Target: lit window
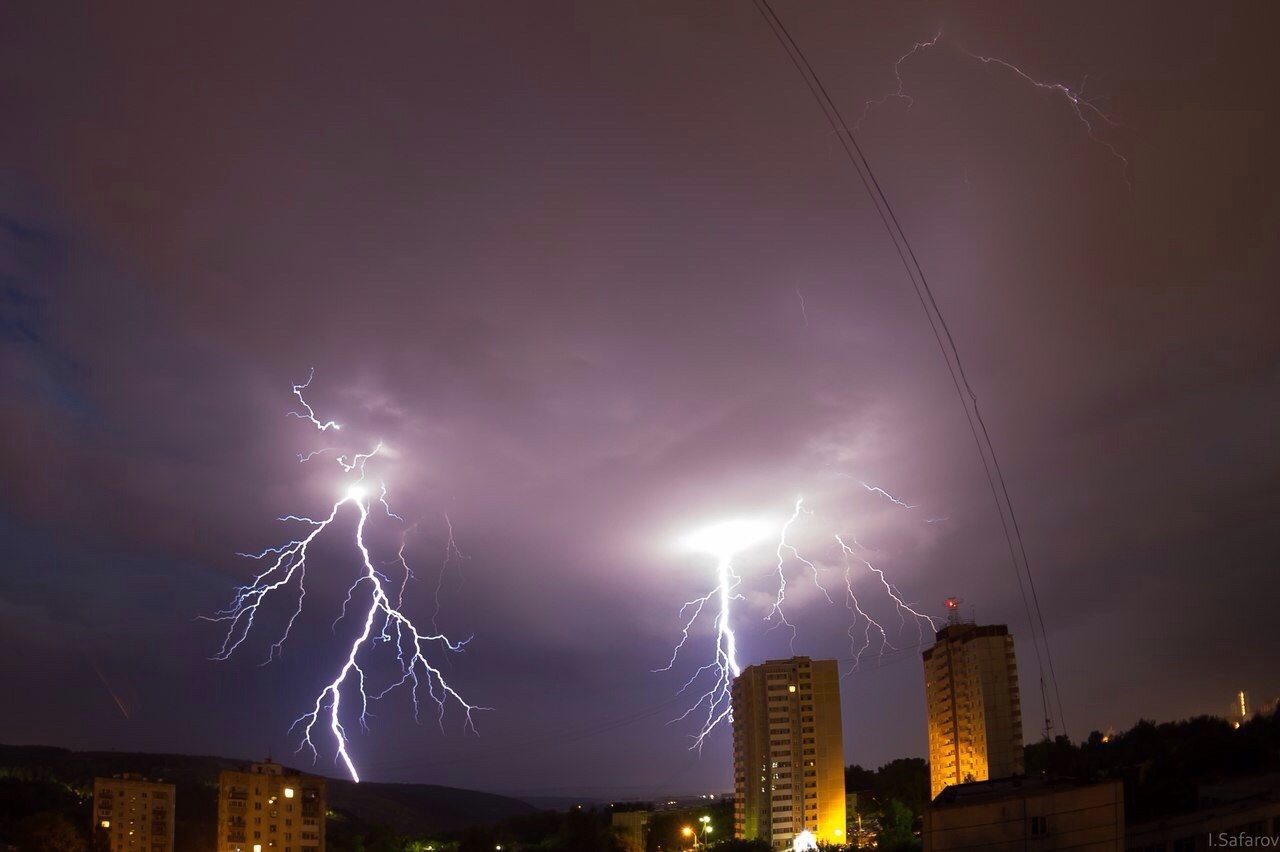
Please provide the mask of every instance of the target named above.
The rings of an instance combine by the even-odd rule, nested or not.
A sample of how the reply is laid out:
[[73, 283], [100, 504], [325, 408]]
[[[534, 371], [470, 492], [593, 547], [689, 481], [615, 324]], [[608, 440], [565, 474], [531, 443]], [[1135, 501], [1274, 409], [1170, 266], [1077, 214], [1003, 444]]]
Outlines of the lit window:
[[294, 798], [294, 789], [290, 787], [286, 787], [284, 790], [284, 794], [285, 798]]

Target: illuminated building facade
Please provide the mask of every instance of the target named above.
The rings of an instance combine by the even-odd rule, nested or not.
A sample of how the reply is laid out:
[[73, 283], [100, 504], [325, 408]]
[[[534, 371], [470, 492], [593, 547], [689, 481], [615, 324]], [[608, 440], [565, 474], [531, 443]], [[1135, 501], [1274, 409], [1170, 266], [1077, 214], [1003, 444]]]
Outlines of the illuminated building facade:
[[140, 776], [125, 773], [114, 778], [94, 778], [93, 831], [97, 846], [111, 852], [174, 852], [174, 823], [175, 787], [171, 784], [148, 781]]
[[269, 761], [253, 764], [245, 771], [223, 770], [219, 777], [217, 852], [323, 852], [325, 845], [325, 782], [323, 778], [303, 774]]
[[949, 785], [1009, 777], [1024, 773], [1022, 726], [1017, 668], [1012, 637], [1004, 625], [980, 626], [959, 621], [953, 610], [952, 620], [936, 634], [937, 642], [923, 652], [927, 713], [931, 795], [934, 799]]
[[844, 771], [838, 667], [835, 661], [795, 657], [747, 667], [734, 681], [732, 695], [735, 777], [734, 837], [767, 840], [775, 850], [792, 849], [795, 838], [807, 830], [820, 842], [843, 844], [846, 838]]

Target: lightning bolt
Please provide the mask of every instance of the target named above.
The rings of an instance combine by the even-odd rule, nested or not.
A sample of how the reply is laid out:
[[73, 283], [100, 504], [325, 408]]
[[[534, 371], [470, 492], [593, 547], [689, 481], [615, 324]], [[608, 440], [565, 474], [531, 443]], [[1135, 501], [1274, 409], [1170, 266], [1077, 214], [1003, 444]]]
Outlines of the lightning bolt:
[[447, 537], [444, 550], [444, 557], [438, 577], [435, 592], [435, 608], [432, 618], [432, 627], [436, 628], [437, 621], [441, 607], [441, 594], [446, 573], [455, 558], [459, 563], [467, 558], [458, 547], [456, 543], [453, 525], [449, 516], [445, 513], [444, 518], [447, 530]]
[[[894, 603], [902, 623], [901, 627], [905, 630], [906, 614], [911, 615], [917, 627], [920, 645], [924, 642], [923, 626], [921, 622], [927, 623], [931, 630], [936, 630], [937, 623], [934, 618], [918, 611], [904, 601], [895, 586], [889, 582], [883, 571], [875, 566], [846, 543], [841, 535], [834, 536], [846, 559], [847, 566], [854, 561], [862, 564], [878, 578], [888, 596]], [[849, 598], [857, 612], [869, 621], [868, 631], [873, 624], [879, 631], [882, 638], [880, 653], [882, 658], [885, 649], [895, 650], [888, 643], [886, 631], [878, 622], [874, 622], [861, 608], [853, 591], [851, 577], [846, 569], [846, 582]], [[854, 655], [854, 664], [856, 668], [870, 640], [868, 632], [868, 641], [859, 652]], [[867, 550], [851, 535], [850, 540], [862, 551]]]
[[859, 480], [859, 484], [865, 489], [870, 492], [879, 494], [887, 499], [891, 502], [903, 508], [910, 509], [918, 508], [916, 505], [909, 504], [904, 501], [899, 499], [882, 488], [870, 485], [864, 481]]
[[877, 99], [868, 100], [864, 104], [863, 112], [855, 122], [852, 129], [856, 132], [872, 110], [881, 106], [891, 100], [900, 100], [905, 102], [908, 109], [914, 104], [913, 98], [905, 92], [905, 86], [901, 73], [901, 66], [919, 51], [936, 46], [943, 36], [943, 32], [940, 28], [936, 35], [929, 41], [915, 43], [912, 48], [897, 59], [892, 67], [897, 84], [896, 89]]
[[314, 377], [314, 368], [311, 368], [306, 382], [292, 385], [292, 391], [303, 407], [305, 413], [294, 411], [289, 412], [287, 416], [308, 420], [322, 432], [332, 429], [336, 431], [340, 430], [340, 425], [332, 420], [321, 422], [316, 416], [314, 411], [304, 397], [302, 391], [309, 387]]
[[[776, 532], [774, 573], [778, 583], [773, 605], [764, 620], [790, 628], [792, 644], [797, 636], [796, 625], [787, 619], [784, 607], [787, 597], [787, 566], [794, 561], [805, 567], [829, 603], [836, 603], [822, 581], [822, 569], [818, 562], [805, 556], [790, 537], [801, 516], [814, 514], [798, 496], [790, 514], [781, 523], [755, 524], [740, 522], [706, 530], [686, 540], [695, 548], [716, 556], [716, 582], [708, 592], [685, 602], [677, 612], [682, 631], [667, 664], [654, 672], [665, 672], [674, 669], [704, 613], [711, 613], [715, 642], [712, 660], [699, 667], [677, 692], [678, 696], [695, 687], [703, 690], [694, 703], [672, 723], [695, 717], [701, 722], [691, 747], [700, 750], [706, 738], [719, 724], [732, 716], [732, 682], [742, 671], [737, 655], [737, 639], [731, 626], [731, 602], [744, 599], [737, 589], [744, 583], [732, 559], [756, 541]], [[895, 650], [884, 627], [865, 610], [854, 588], [854, 568], [864, 566], [877, 580], [896, 608], [904, 631], [908, 614], [915, 622], [923, 645], [923, 622], [936, 629], [936, 621], [907, 603], [885, 574], [862, 554], [867, 551], [850, 535], [851, 547], [840, 534], [833, 536], [844, 557], [845, 603], [852, 617], [848, 631], [855, 669], [873, 642], [873, 631], [879, 632], [881, 660], [886, 649]], [[882, 489], [859, 483], [899, 505], [913, 508]], [[855, 631], [862, 624], [862, 643], [859, 647]]]
[[693, 612], [684, 622], [681, 638], [675, 647], [668, 664], [655, 672], [669, 671], [674, 667], [680, 652], [686, 644], [694, 624], [709, 602], [714, 599], [716, 612], [713, 623], [716, 636], [714, 661], [698, 668], [677, 692], [678, 696], [687, 691], [709, 671], [714, 672], [710, 685], [691, 707], [672, 722], [682, 721], [705, 709], [700, 728], [691, 747], [700, 751], [707, 736], [723, 721], [731, 716], [731, 692], [733, 679], [742, 672], [737, 657], [736, 638], [730, 623], [732, 601], [743, 599], [735, 590], [742, 580], [733, 568], [729, 555], [723, 555], [718, 559], [716, 571], [717, 585], [704, 596], [685, 602], [678, 615], [683, 619], [686, 612]]
[[[488, 709], [466, 702], [427, 657], [427, 648], [439, 642], [449, 652], [461, 652], [469, 640], [453, 641], [437, 630], [421, 632], [402, 611], [404, 591], [412, 572], [404, 555], [408, 537], [417, 524], [402, 530], [396, 560], [404, 572], [394, 603], [388, 589], [391, 579], [376, 569], [366, 537], [375, 500], [389, 519], [404, 521], [390, 509], [385, 482], [380, 483], [375, 497], [366, 481], [368, 464], [382, 453], [384, 445], [379, 441], [370, 451], [339, 455], [334, 459], [348, 480], [346, 491], [322, 519], [286, 514], [279, 521], [303, 525], [305, 535], [257, 553], [238, 554], [267, 565], [249, 583], [237, 588], [228, 607], [202, 619], [227, 624], [227, 631], [214, 660], [228, 660], [248, 637], [261, 606], [275, 592], [297, 586], [296, 606], [280, 636], [271, 645], [264, 665], [283, 653], [283, 646], [303, 608], [307, 562], [311, 545], [343, 514], [356, 513], [354, 547], [360, 558], [360, 571], [348, 591], [334, 630], [358, 595], [367, 601], [359, 634], [351, 642], [336, 676], [319, 692], [310, 711], [297, 718], [288, 730], [301, 730], [298, 751], [310, 749], [314, 761], [319, 755], [315, 739], [326, 727], [335, 744], [335, 762], [340, 760], [354, 781], [360, 781], [350, 750], [350, 741], [342, 720], [342, 700], [347, 696], [358, 709], [359, 724], [367, 730], [368, 705], [405, 686], [413, 703], [415, 719], [419, 719], [422, 691], [437, 707], [437, 720], [442, 728], [447, 707], [452, 703], [464, 710], [466, 732], [475, 733], [473, 712]], [[401, 676], [373, 696], [368, 690], [367, 659], [382, 644], [393, 645]], [[321, 421], [303, 395], [315, 375], [313, 369], [306, 382], [292, 387], [305, 412], [290, 411], [288, 415], [309, 421], [321, 432], [342, 429], [336, 421]], [[298, 457], [303, 462], [332, 449], [328, 448]]]
[[806, 302], [803, 294], [797, 286], [794, 290], [798, 298], [800, 311], [806, 329], [809, 325], [809, 321], [807, 313]]
[[769, 622], [777, 615], [778, 621], [774, 628], [784, 626], [791, 630], [791, 645], [794, 653], [794, 642], [797, 635], [797, 627], [787, 620], [783, 607], [786, 597], [787, 578], [784, 570], [788, 555], [808, 568], [812, 574], [815, 586], [823, 593], [829, 603], [834, 602], [821, 580], [819, 569], [813, 562], [803, 557], [796, 546], [787, 541], [787, 537], [791, 527], [802, 513], [812, 514], [811, 510], [804, 508], [803, 497], [798, 497], [794, 505], [793, 513], [782, 525], [776, 550], [778, 583], [778, 590], [772, 609], [764, 619]]
[[1061, 83], [1040, 81], [1034, 78], [1015, 65], [1000, 58], [975, 54], [961, 47], [962, 53], [984, 64], [994, 64], [1009, 70], [1025, 81], [1039, 89], [1061, 95], [1070, 105], [1077, 119], [1086, 129], [1088, 135], [1092, 140], [1106, 148], [1123, 166], [1127, 178], [1129, 161], [1114, 145], [1097, 135], [1094, 119], [1113, 127], [1118, 126], [1092, 102], [1084, 98], [1083, 91], [1087, 78], [1083, 81], [1079, 90], [1073, 89]]
[[657, 671], [671, 671], [688, 642], [695, 624], [704, 611], [712, 611], [715, 643], [712, 661], [698, 668], [676, 694], [681, 695], [701, 681], [705, 682], [704, 674], [711, 671], [710, 683], [690, 708], [671, 722], [678, 722], [700, 713], [702, 719], [699, 731], [693, 738], [691, 749], [700, 750], [707, 736], [723, 721], [730, 718], [732, 710], [731, 693], [733, 680], [742, 672], [737, 655], [737, 640], [731, 625], [733, 601], [743, 599], [737, 590], [742, 581], [733, 563], [733, 556], [768, 536], [772, 525], [734, 520], [704, 530], [684, 540], [685, 545], [694, 550], [714, 556], [716, 560], [716, 584], [704, 595], [685, 602], [678, 613], [683, 625], [680, 638], [667, 665]]
[[[1078, 89], [1059, 82], [1047, 82], [1036, 78], [1017, 65], [1002, 58], [978, 54], [956, 44], [956, 49], [964, 56], [987, 65], [994, 65], [1009, 71], [1025, 82], [1036, 88], [1059, 96], [1066, 101], [1075, 117], [1092, 141], [1104, 147], [1122, 166], [1127, 183], [1130, 161], [1110, 142], [1098, 134], [1098, 122], [1113, 127], [1119, 126], [1092, 101], [1084, 97], [1087, 76]], [[901, 70], [904, 63], [924, 49], [936, 46], [943, 39], [942, 29], [929, 41], [915, 43], [912, 48], [897, 59], [892, 68], [897, 85], [896, 89], [878, 98], [865, 101], [863, 111], [851, 129], [856, 132], [871, 112], [892, 100], [904, 101], [908, 109], [914, 104], [913, 98], [906, 92]]]

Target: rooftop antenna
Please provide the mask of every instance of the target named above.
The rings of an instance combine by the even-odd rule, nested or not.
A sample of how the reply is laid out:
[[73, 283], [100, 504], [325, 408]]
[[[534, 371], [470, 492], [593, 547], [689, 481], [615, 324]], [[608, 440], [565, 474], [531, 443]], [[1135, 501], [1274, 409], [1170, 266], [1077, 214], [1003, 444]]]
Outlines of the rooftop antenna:
[[1039, 680], [1042, 697], [1046, 711], [1046, 715], [1044, 721], [1044, 741], [1048, 743], [1052, 742], [1053, 723], [1048, 709], [1046, 685], [1042, 675]]

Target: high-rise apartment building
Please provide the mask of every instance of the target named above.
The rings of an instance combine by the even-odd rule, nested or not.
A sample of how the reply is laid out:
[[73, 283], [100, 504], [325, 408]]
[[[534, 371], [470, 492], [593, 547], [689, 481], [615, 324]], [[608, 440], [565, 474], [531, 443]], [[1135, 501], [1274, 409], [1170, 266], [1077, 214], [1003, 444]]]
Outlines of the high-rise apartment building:
[[937, 643], [923, 651], [932, 798], [949, 785], [1020, 775], [1024, 772], [1022, 725], [1017, 669], [1012, 636], [1005, 625], [980, 626], [957, 619], [953, 602], [948, 602], [953, 614], [947, 626], [936, 633]]
[[175, 787], [171, 784], [149, 781], [137, 775], [125, 774], [110, 778], [94, 778], [93, 832], [96, 839], [110, 852], [174, 852], [174, 823]]
[[819, 842], [844, 844], [846, 836], [844, 769], [838, 668], [835, 661], [796, 657], [747, 667], [734, 681], [732, 693], [735, 781], [734, 837], [767, 840], [775, 850], [792, 849], [795, 837], [807, 831]]
[[323, 852], [325, 843], [325, 782], [323, 778], [303, 774], [267, 760], [242, 771], [223, 770], [219, 777], [217, 852]]

